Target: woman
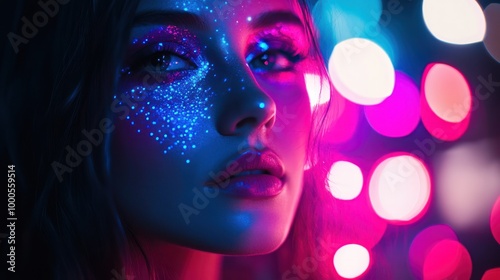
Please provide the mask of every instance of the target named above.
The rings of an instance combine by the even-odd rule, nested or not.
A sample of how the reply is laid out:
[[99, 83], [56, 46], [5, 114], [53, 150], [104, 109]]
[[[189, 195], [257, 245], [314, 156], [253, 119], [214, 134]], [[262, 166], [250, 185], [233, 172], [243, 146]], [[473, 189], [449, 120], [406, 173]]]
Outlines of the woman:
[[[10, 159], [17, 165], [21, 188], [19, 195], [25, 204], [21, 258], [19, 272], [23, 275], [35, 275], [39, 279], [105, 279], [132, 276], [136, 279], [219, 279], [222, 255], [262, 255], [278, 250], [280, 276], [284, 279], [322, 279], [331, 273], [331, 249], [320, 247], [333, 242], [326, 234], [327, 222], [322, 213], [327, 191], [310, 180], [303, 184], [306, 159], [314, 156], [314, 144], [319, 132], [314, 125], [304, 77], [307, 73], [326, 77], [325, 69], [312, 36], [311, 22], [306, 3], [287, 0], [271, 1], [176, 1], [140, 0], [136, 1], [95, 1], [91, 3], [53, 2], [52, 9], [57, 5], [58, 11], [43, 30], [29, 42], [18, 45], [20, 52], [12, 61], [14, 80], [7, 83], [9, 107], [21, 106], [27, 99], [35, 102], [28, 116], [9, 109], [14, 125], [10, 128], [17, 137], [8, 138]], [[26, 139], [26, 135], [37, 136], [35, 144]], [[25, 140], [31, 147], [14, 145]], [[28, 5], [24, 12], [36, 9], [35, 5]], [[40, 49], [50, 52], [42, 56]]]

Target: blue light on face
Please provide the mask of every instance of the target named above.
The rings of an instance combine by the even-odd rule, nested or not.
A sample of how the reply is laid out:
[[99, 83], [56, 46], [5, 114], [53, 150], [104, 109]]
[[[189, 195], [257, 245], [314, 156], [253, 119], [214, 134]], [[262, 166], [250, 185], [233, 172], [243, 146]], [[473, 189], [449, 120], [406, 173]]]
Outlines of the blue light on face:
[[[151, 86], [150, 82], [145, 86], [139, 74], [129, 73], [121, 80], [130, 86], [123, 94], [129, 96], [134, 105], [126, 119], [130, 124], [142, 128], [136, 130], [139, 134], [144, 133], [162, 146], [161, 153], [166, 154], [176, 151], [185, 157], [189, 151], [197, 148], [196, 142], [203, 131], [209, 132], [203, 125], [204, 120], [210, 119], [209, 108], [213, 106], [211, 99], [214, 93], [212, 89], [202, 83], [210, 69], [210, 65], [200, 51], [201, 46], [199, 46], [195, 37], [176, 27], [167, 27], [149, 36], [156, 40], [155, 36], [158, 35], [175, 40], [187, 39], [194, 49], [187, 59], [195, 60], [198, 68], [179, 71], [162, 71], [159, 76], [163, 80], [158, 80], [156, 86]], [[124, 102], [120, 101], [119, 106], [126, 106]], [[186, 158], [185, 162], [189, 164], [190, 160]]]
[[264, 109], [265, 107], [265, 103], [261, 102], [259, 104], [259, 108]]

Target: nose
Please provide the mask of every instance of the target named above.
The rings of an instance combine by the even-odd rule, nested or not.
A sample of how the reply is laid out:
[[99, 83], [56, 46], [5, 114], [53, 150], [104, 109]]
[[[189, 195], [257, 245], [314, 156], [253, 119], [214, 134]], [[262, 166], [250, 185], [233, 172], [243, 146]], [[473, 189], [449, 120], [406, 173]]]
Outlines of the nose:
[[225, 80], [227, 82], [219, 89], [223, 91], [218, 97], [219, 101], [216, 107], [216, 129], [222, 135], [240, 135], [249, 134], [253, 131], [263, 129], [271, 129], [274, 125], [276, 118], [276, 106], [275, 102], [259, 85], [253, 75], [234, 75], [233, 73], [234, 78]]

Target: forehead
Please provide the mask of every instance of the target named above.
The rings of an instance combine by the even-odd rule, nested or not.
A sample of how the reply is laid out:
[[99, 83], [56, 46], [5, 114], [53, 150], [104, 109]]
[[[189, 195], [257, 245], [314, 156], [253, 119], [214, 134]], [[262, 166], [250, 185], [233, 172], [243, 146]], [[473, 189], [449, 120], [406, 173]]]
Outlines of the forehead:
[[211, 25], [228, 25], [236, 29], [242, 28], [253, 20], [258, 16], [273, 11], [282, 11], [294, 14], [303, 21], [300, 6], [296, 0], [189, 0], [185, 1], [173, 0], [140, 0], [137, 13], [142, 13], [152, 11], [181, 11], [195, 14], [204, 19]]

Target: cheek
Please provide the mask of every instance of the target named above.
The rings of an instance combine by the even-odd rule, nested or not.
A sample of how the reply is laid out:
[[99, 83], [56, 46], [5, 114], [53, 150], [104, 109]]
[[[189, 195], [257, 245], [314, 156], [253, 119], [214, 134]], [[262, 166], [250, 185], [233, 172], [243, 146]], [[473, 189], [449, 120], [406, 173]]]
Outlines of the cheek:
[[191, 161], [186, 155], [199, 146], [199, 142], [209, 131], [207, 123], [211, 121], [210, 109], [213, 105], [211, 101], [213, 94], [211, 88], [202, 84], [209, 70], [208, 63], [198, 69], [191, 71], [184, 77], [168, 84], [160, 83], [156, 84], [152, 83], [153, 77], [146, 83], [129, 82], [125, 81], [122, 86], [123, 90], [121, 96], [115, 96], [117, 106], [114, 108], [122, 108], [125, 113], [120, 117], [125, 120], [135, 133], [149, 137], [158, 144], [158, 152], [164, 154], [174, 153], [185, 157], [186, 164]]
[[309, 100], [309, 96], [306, 89], [305, 83], [299, 74], [295, 78], [292, 82], [284, 84], [266, 84], [267, 89], [272, 89], [274, 86], [278, 90], [272, 91], [272, 97], [276, 104], [276, 120], [273, 129], [273, 142], [283, 159], [287, 164], [287, 168], [294, 177], [293, 180], [298, 184], [302, 184], [302, 177], [297, 174], [302, 174], [308, 150], [308, 141], [311, 134], [311, 110]]
[[286, 78], [286, 82], [271, 82], [261, 81], [261, 86], [263, 86], [273, 99], [276, 105], [276, 121], [272, 131], [278, 134], [283, 133], [288, 135], [281, 136], [290, 139], [295, 139], [302, 142], [306, 137], [307, 139], [311, 125], [311, 111], [310, 102], [303, 76], [304, 75], [294, 75]]

